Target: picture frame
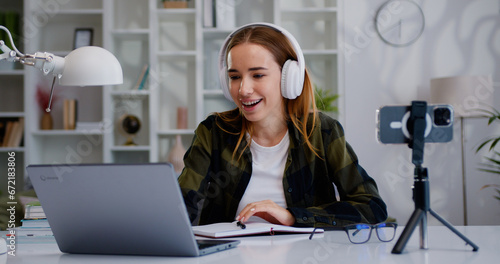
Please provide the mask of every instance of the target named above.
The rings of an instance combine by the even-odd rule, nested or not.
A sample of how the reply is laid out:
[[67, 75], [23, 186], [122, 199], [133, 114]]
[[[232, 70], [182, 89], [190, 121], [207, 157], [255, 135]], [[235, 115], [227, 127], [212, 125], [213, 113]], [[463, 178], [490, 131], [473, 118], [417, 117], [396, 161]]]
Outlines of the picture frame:
[[91, 46], [93, 43], [93, 28], [77, 28], [75, 29], [74, 40], [74, 49], [79, 48], [85, 46]]

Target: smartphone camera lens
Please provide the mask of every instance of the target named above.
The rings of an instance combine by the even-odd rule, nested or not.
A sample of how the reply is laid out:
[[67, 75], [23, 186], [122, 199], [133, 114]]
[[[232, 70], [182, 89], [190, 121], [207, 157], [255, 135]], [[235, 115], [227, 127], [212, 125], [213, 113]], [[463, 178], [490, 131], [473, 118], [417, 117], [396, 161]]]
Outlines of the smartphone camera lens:
[[449, 126], [451, 123], [451, 112], [449, 108], [439, 107], [441, 108], [438, 108], [434, 109], [434, 124], [437, 126]]

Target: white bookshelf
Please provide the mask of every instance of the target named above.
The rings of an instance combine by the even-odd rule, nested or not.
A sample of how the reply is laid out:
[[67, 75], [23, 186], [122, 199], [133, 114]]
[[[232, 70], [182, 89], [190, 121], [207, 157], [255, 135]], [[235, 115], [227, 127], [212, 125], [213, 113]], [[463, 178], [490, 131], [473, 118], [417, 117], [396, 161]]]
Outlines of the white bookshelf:
[[[124, 74], [124, 84], [116, 86], [67, 88], [56, 86], [56, 91], [60, 98], [76, 98], [78, 102], [78, 119], [87, 122], [100, 122], [105, 125], [102, 131], [63, 131], [60, 121], [55, 122], [54, 130], [44, 131], [39, 129], [40, 112], [34, 100], [37, 84], [49, 85], [53, 79], [32, 68], [0, 72], [0, 79], [7, 79], [9, 83], [18, 83], [23, 94], [21, 107], [7, 112], [0, 110], [0, 117], [13, 114], [25, 117], [26, 123], [25, 146], [20, 150], [25, 157], [23, 165], [41, 163], [94, 163], [164, 162], [177, 134], [181, 136], [185, 149], [190, 145], [195, 127], [211, 112], [231, 109], [235, 105], [225, 99], [219, 87], [217, 58], [221, 43], [234, 28], [253, 22], [268, 22], [278, 24], [293, 33], [304, 50], [306, 62], [315, 83], [320, 87], [341, 94], [341, 65], [338, 53], [338, 31], [339, 9], [336, 1], [320, 0], [235, 1], [234, 10], [236, 17], [233, 28], [203, 28], [203, 0], [190, 0], [188, 9], [164, 9], [160, 0], [112, 0], [66, 1], [51, 9], [41, 7], [55, 1], [43, 0], [24, 0], [24, 23], [30, 26], [41, 21], [25, 45], [24, 52], [47, 51], [63, 55], [68, 54], [72, 48], [75, 28], [90, 27], [94, 30], [94, 45], [102, 46], [116, 55], [122, 66]], [[141, 128], [134, 139], [138, 146], [122, 146], [126, 138], [120, 131], [117, 121], [123, 114], [133, 114], [141, 119]], [[176, 129], [176, 107], [188, 107], [188, 129]], [[132, 89], [144, 65], [149, 65], [148, 81], [141, 91]], [[53, 108], [54, 119], [61, 120], [61, 100]], [[341, 96], [339, 106], [343, 105]]]
[[[25, 90], [24, 79], [25, 71], [23, 65], [5, 62], [0, 62], [0, 118], [3, 122], [9, 120], [16, 120], [27, 117], [25, 111], [26, 105], [24, 101]], [[7, 186], [13, 187], [8, 181], [8, 172], [13, 172], [7, 169], [13, 168], [9, 164], [9, 157], [11, 162], [14, 154], [14, 167], [16, 176], [15, 183], [16, 192], [20, 192], [24, 187], [24, 168], [26, 164], [26, 160], [25, 156], [26, 150], [26, 144], [22, 143], [20, 146], [12, 147], [0, 147], [0, 181], [2, 196], [8, 196], [8, 191]], [[23, 1], [18, 1], [0, 0], [0, 11], [14, 11], [18, 13], [21, 18], [23, 15]], [[17, 49], [23, 49], [24, 47], [22, 42], [16, 42]], [[3, 39], [6, 43], [10, 45], [9, 39]]]

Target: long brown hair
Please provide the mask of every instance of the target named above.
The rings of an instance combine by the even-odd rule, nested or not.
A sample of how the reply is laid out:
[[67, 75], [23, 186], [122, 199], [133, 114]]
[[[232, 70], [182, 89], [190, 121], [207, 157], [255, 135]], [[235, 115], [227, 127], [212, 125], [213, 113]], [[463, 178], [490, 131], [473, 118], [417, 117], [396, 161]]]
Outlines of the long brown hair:
[[[297, 60], [297, 55], [286, 36], [274, 29], [266, 26], [254, 26], [242, 30], [238, 32], [232, 37], [227, 46], [225, 59], [227, 60], [227, 54], [234, 46], [245, 43], [251, 43], [260, 45], [270, 51], [278, 65], [283, 65], [288, 60]], [[311, 143], [309, 139], [314, 129], [316, 120], [316, 107], [314, 97], [314, 91], [312, 82], [306, 68], [303, 89], [301, 95], [294, 99], [288, 99], [284, 98], [285, 102], [284, 104], [287, 121], [291, 121], [296, 129], [300, 132], [304, 139], [305, 143], [312, 152], [318, 155], [314, 147]], [[248, 121], [240, 111], [238, 115], [234, 116], [234, 110], [217, 113], [215, 114], [223, 121], [228, 124], [239, 132], [233, 132], [229, 131], [218, 124], [221, 129], [230, 134], [240, 135], [235, 149], [233, 153], [233, 159], [247, 132], [252, 138], [253, 132], [253, 128], [252, 123]], [[307, 130], [307, 125], [312, 111], [312, 125], [309, 132]], [[249, 147], [251, 140], [249, 140], [243, 150]], [[241, 158], [242, 150], [238, 158]]]

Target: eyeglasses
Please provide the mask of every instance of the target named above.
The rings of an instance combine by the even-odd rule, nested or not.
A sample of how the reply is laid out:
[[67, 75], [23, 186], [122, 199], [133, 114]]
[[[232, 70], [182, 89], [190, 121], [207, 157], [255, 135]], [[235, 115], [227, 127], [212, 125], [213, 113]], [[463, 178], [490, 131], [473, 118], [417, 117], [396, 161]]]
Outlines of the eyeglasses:
[[[351, 243], [358, 244], [366, 243], [370, 240], [371, 236], [372, 230], [375, 229], [378, 239], [383, 242], [388, 242], [393, 240], [395, 236], [397, 225], [397, 223], [381, 223], [373, 225], [369, 224], [362, 223], [358, 224], [346, 225], [343, 229], [346, 233]], [[316, 227], [311, 234], [309, 239], [313, 239], [312, 238], [316, 229]]]
[[397, 226], [397, 223], [380, 223], [375, 225], [363, 224], [357, 224], [349, 225], [344, 227], [349, 239], [351, 243], [357, 244], [366, 243], [371, 237], [372, 230], [375, 229], [378, 239], [383, 242], [388, 242], [394, 239]]

